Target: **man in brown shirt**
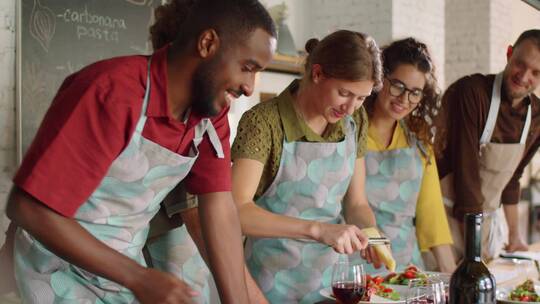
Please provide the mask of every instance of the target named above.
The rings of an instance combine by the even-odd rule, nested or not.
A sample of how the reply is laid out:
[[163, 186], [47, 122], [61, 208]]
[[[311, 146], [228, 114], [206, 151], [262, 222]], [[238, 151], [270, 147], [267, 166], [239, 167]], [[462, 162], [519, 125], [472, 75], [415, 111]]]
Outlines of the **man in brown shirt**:
[[[527, 245], [519, 235], [517, 207], [520, 195], [519, 181], [524, 169], [540, 146], [540, 99], [532, 93], [540, 85], [540, 30], [535, 29], [522, 33], [514, 45], [508, 47], [507, 57], [508, 62], [500, 77], [498, 90], [494, 87], [496, 75], [475, 74], [461, 78], [449, 87], [443, 97], [442, 112], [436, 123], [439, 131], [439, 143], [443, 149], [441, 155], [437, 161], [443, 192], [447, 198], [449, 215], [453, 216], [454, 227], [459, 228], [465, 213], [484, 212], [486, 222], [491, 214], [496, 212], [502, 202], [508, 229], [508, 240], [506, 251], [527, 250]], [[483, 241], [498, 227], [492, 223], [492, 227], [483, 227]], [[462, 230], [453, 229], [456, 245], [461, 242], [455, 238], [462, 236]], [[491, 246], [483, 242], [483, 252]], [[483, 255], [489, 259], [496, 253]], [[503, 242], [499, 241], [498, 246], [500, 251]], [[489, 109], [493, 108], [490, 120]], [[530, 119], [526, 118], [530, 108]], [[495, 208], [489, 208], [494, 202]]]

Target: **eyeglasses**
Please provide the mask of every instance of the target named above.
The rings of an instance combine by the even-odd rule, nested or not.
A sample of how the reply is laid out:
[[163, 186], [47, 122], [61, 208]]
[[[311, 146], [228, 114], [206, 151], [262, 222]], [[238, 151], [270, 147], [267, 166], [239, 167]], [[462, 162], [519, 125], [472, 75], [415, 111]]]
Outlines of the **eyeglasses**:
[[414, 106], [418, 104], [422, 100], [423, 96], [423, 90], [417, 89], [408, 89], [404, 83], [396, 79], [391, 79], [387, 77], [386, 76], [387, 79], [390, 83], [390, 89], [389, 91], [392, 96], [396, 97], [400, 97], [406, 92], [408, 92], [408, 99], [410, 106]]

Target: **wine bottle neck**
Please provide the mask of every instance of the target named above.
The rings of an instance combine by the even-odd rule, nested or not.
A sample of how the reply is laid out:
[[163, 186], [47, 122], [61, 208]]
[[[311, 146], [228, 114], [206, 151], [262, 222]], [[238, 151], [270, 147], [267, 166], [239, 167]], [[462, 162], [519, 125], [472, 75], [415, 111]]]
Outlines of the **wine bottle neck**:
[[471, 217], [466, 219], [465, 240], [465, 259], [472, 261], [481, 261], [481, 218], [475, 217]]

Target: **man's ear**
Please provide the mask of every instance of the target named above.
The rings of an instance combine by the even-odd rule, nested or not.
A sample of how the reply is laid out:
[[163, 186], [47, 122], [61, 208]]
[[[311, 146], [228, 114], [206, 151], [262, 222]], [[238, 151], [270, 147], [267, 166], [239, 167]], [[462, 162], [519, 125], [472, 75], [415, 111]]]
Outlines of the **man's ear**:
[[204, 59], [210, 58], [216, 54], [220, 46], [220, 39], [217, 33], [214, 29], [207, 29], [202, 32], [199, 36], [197, 43], [197, 52], [200, 57]]
[[507, 61], [509, 61], [511, 57], [513, 52], [513, 48], [512, 45], [509, 45], [507, 49], [507, 55], [506, 53], [507, 59]]

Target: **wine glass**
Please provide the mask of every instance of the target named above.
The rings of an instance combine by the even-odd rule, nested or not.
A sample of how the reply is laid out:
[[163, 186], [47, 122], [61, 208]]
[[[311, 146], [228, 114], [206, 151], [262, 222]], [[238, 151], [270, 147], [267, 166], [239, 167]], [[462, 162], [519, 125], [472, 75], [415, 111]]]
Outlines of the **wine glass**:
[[348, 261], [338, 261], [333, 265], [332, 282], [332, 291], [339, 304], [357, 304], [361, 299], [363, 297], [366, 290], [366, 278], [363, 266], [362, 264]]
[[444, 283], [442, 280], [424, 279], [413, 279], [409, 281], [408, 287], [408, 291], [406, 301], [407, 304], [446, 304]]
[[451, 274], [445, 273], [440, 273], [429, 277], [429, 280], [435, 284], [436, 284], [438, 290], [439, 290], [438, 294], [440, 294], [440, 298], [445, 300], [441, 303], [449, 303], [449, 285], [451, 277]]

